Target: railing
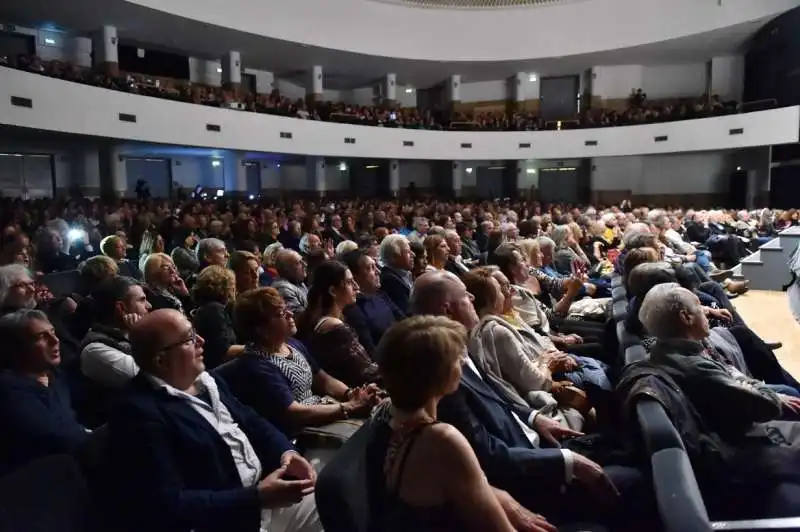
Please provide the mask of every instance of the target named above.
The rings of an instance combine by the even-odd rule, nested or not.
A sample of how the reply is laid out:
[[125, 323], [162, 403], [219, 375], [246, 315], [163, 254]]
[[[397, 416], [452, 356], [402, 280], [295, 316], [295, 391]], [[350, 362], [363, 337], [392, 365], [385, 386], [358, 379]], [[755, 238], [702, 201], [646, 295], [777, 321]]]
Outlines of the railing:
[[503, 8], [548, 6], [566, 3], [574, 0], [372, 0], [384, 3], [389, 3], [399, 5], [404, 5], [409, 7], [428, 8], [469, 9], [490, 9]]

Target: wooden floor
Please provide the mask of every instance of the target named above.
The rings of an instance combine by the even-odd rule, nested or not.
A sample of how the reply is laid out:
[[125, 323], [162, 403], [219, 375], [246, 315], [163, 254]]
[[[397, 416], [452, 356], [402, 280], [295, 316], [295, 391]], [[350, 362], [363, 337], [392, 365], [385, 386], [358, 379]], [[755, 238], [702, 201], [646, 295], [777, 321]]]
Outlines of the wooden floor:
[[794, 318], [789, 308], [786, 292], [762, 291], [751, 291], [731, 301], [748, 326], [752, 329], [765, 341], [781, 341], [784, 346], [775, 353], [783, 366], [796, 378], [800, 378], [800, 325]]

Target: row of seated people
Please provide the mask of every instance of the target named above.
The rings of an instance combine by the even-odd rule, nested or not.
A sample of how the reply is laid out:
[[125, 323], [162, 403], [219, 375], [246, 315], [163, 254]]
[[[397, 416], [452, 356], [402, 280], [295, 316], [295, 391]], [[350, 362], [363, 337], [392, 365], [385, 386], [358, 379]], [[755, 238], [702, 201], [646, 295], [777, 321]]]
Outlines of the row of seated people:
[[357, 105], [329, 102], [317, 102], [310, 106], [302, 98], [293, 100], [283, 95], [276, 89], [269, 94], [254, 94], [165, 79], [157, 79], [137, 74], [128, 74], [115, 77], [105, 75], [61, 61], [43, 61], [35, 56], [22, 55], [3, 58], [5, 65], [66, 80], [99, 86], [110, 89], [206, 105], [307, 119], [363, 125], [417, 129], [454, 130], [523, 131], [601, 127], [651, 123], [700, 118], [736, 113], [740, 110], [737, 102], [723, 102], [716, 94], [709, 97], [687, 99], [677, 103], [660, 104], [643, 101], [632, 105], [624, 111], [589, 109], [572, 119], [545, 121], [532, 112], [462, 112], [446, 113], [441, 110], [422, 112], [412, 108], [399, 108], [389, 105]]
[[[501, 489], [463, 492], [423, 492], [412, 484], [404, 490], [392, 490], [376, 498], [374, 508], [390, 509], [400, 524], [445, 520], [480, 523], [479, 530], [504, 529], [504, 520], [496, 513], [498, 503], [507, 520], [520, 529], [549, 529], [543, 518], [526, 512], [514, 499], [558, 522], [573, 520], [584, 514], [591, 519], [606, 521], [624, 530], [627, 519], [644, 512], [643, 518], [653, 518], [641, 496], [641, 478], [631, 457], [619, 456], [620, 442], [596, 435], [584, 439], [579, 430], [614, 427], [614, 407], [609, 407], [612, 370], [617, 364], [603, 334], [602, 318], [593, 325], [589, 319], [580, 324], [583, 335], [568, 332], [575, 319], [566, 319], [580, 291], [598, 290], [577, 268], [569, 277], [547, 275], [545, 261], [552, 267], [555, 244], [548, 236], [518, 245], [502, 242], [492, 250], [487, 242], [485, 257], [466, 265], [457, 230], [438, 235], [438, 229], [422, 239], [423, 269], [410, 248], [420, 239], [419, 228], [407, 240], [399, 235], [385, 236], [379, 247], [379, 260], [384, 265], [379, 275], [369, 249], [342, 254], [343, 262], [329, 261], [313, 268], [310, 289], [306, 285], [306, 263], [322, 240], [316, 235], [305, 235], [305, 258], [294, 250], [278, 249], [274, 261], [277, 279], [265, 279], [274, 289], [252, 287], [260, 282], [258, 256], [237, 250], [230, 259], [231, 272], [225, 268], [229, 258], [224, 241], [210, 239], [197, 245], [197, 260], [204, 269], [191, 282], [198, 307], [192, 314], [181, 300], [188, 292], [171, 258], [156, 251], [144, 260], [145, 287], [123, 277], [101, 280], [86, 300], [96, 319], [72, 368], [79, 382], [87, 378], [123, 397], [101, 399], [102, 406], [116, 405], [112, 412], [106, 411], [112, 459], [116, 448], [129, 462], [123, 471], [131, 470], [131, 493], [122, 498], [128, 503], [145, 502], [165, 511], [164, 523], [186, 522], [202, 515], [211, 530], [224, 518], [226, 526], [249, 511], [238, 514], [221, 500], [192, 504], [191, 493], [177, 493], [178, 501], [186, 499], [188, 504], [169, 506], [173, 492], [164, 492], [164, 460], [173, 461], [170, 471], [187, 483], [199, 482], [206, 490], [212, 470], [195, 477], [192, 452], [176, 457], [178, 445], [172, 451], [147, 444], [160, 441], [151, 419], [117, 422], [132, 429], [116, 429], [125, 436], [114, 440], [114, 415], [134, 399], [150, 402], [152, 398], [140, 396], [150, 388], [124, 384], [146, 380], [136, 375], [153, 376], [182, 391], [197, 392], [200, 402], [187, 398], [194, 406], [214, 405], [213, 386], [200, 368], [213, 368], [239, 399], [283, 430], [286, 436], [296, 436], [298, 429], [366, 415], [386, 390], [393, 401], [407, 405], [407, 420], [397, 405], [382, 438], [376, 439], [378, 461], [368, 469], [387, 482], [382, 466], [388, 461], [388, 487], [403, 488], [403, 479], [425, 478], [430, 488], [436, 486], [427, 475], [433, 465], [418, 448], [464, 457], [464, 445], [446, 439], [437, 447], [437, 432], [431, 428], [427, 439], [418, 436], [431, 420], [431, 401], [452, 388], [449, 371], [423, 371], [424, 363], [433, 363], [448, 350], [439, 341], [426, 349], [423, 344], [438, 334], [421, 335], [419, 349], [408, 347], [414, 332], [429, 326], [441, 334], [449, 329], [460, 361], [465, 347], [469, 353], [459, 383], [457, 393], [441, 400], [453, 399], [450, 418], [440, 406], [437, 417], [454, 426], [468, 440], [490, 482]], [[3, 305], [17, 319], [13, 309], [33, 306], [36, 296], [33, 280], [18, 268], [4, 272], [9, 295]], [[291, 485], [304, 495], [315, 475], [295, 453], [284, 453], [299, 484]], [[392, 326], [406, 314], [444, 314], [471, 332], [468, 338], [451, 322], [430, 323], [404, 319], [397, 326], [398, 339], [390, 341]], [[47, 328], [33, 336], [50, 347], [48, 370], [61, 359], [61, 335]], [[380, 287], [386, 289], [383, 308], [393, 309], [385, 325], [371, 318], [380, 314], [358, 304], [375, 300]], [[495, 512], [481, 515], [470, 514], [463, 502], [481, 492]], [[357, 318], [348, 318], [354, 313], [369, 323], [368, 334], [377, 336], [372, 355], [361, 344]], [[540, 279], [562, 288], [557, 298], [548, 298], [552, 309], [535, 297], [543, 293]], [[15, 442], [15, 465], [29, 460], [39, 447]], [[325, 465], [331, 453], [307, 448], [304, 453], [312, 463]], [[390, 460], [418, 437], [434, 447], [416, 446], [398, 463]], [[106, 266], [98, 277], [113, 277], [116, 260], [100, 257], [91, 262]], [[428, 388], [428, 396], [420, 396], [417, 386], [425, 375], [442, 378]], [[578, 485], [566, 498], [558, 493], [557, 485], [574, 477]], [[219, 430], [238, 463], [241, 437], [226, 441], [227, 432]], [[48, 415], [32, 415], [22, 407], [22, 430], [33, 419], [48, 423]], [[441, 473], [443, 491], [460, 468], [448, 465]], [[392, 479], [393, 463], [403, 472], [416, 463], [417, 475], [405, 473], [397, 484]], [[598, 508], [596, 502], [614, 498], [622, 490], [625, 504]], [[79, 440], [90, 437], [62, 419], [60, 424]], [[227, 335], [229, 344], [204, 352], [199, 349]], [[301, 343], [290, 340], [295, 314], [299, 318]], [[567, 437], [562, 449], [549, 452], [539, 447]], [[9, 323], [11, 341], [20, 342], [19, 322]], [[253, 493], [276, 488], [272, 474]], [[308, 498], [293, 510], [308, 520]], [[470, 271], [470, 265], [484, 261], [498, 265], [496, 269], [481, 267]], [[549, 233], [558, 240], [563, 228], [555, 225]], [[584, 344], [592, 356], [573, 355]], [[21, 375], [18, 367], [7, 374], [12, 382]], [[153, 415], [134, 403], [135, 415]], [[466, 489], [482, 485], [478, 476], [478, 485], [466, 478]], [[532, 470], [535, 488], [524, 480]], [[596, 461], [609, 463], [605, 475]], [[28, 321], [45, 323], [41, 313]], [[228, 501], [234, 493], [220, 493], [219, 498]], [[162, 428], [173, 436], [180, 427]], [[223, 400], [231, 412], [238, 404]], [[410, 357], [408, 353], [425, 354], [423, 358]], [[148, 451], [129, 448], [137, 443]], [[593, 315], [585, 309], [580, 309], [585, 318]], [[243, 462], [249, 466], [246, 445]], [[269, 496], [263, 505], [276, 503]], [[146, 316], [151, 308], [163, 309]], [[444, 370], [453, 365], [444, 359]], [[116, 338], [107, 334], [116, 328]], [[41, 441], [52, 441], [48, 433]], [[68, 408], [55, 409], [68, 414]]]
[[[797, 422], [800, 418], [797, 381], [782, 368], [772, 351], [780, 345], [767, 344], [750, 329], [719, 287], [699, 279], [694, 269], [662, 261], [656, 248], [637, 237], [643, 229], [634, 227], [627, 236], [620, 286], [615, 289], [614, 313], [621, 346], [626, 349], [626, 364], [617, 391], [629, 406], [647, 402], [652, 433], [645, 436], [654, 453], [662, 453], [663, 467], [654, 480], [662, 488], [664, 506], [670, 506], [673, 529], [711, 529], [706, 510], [713, 520], [751, 519], [755, 517], [793, 517], [797, 515], [798, 476], [794, 468]], [[714, 527], [742, 526], [749, 530], [763, 527], [757, 523], [734, 525], [719, 522]], [[767, 525], [783, 529], [792, 525], [778, 522]]]

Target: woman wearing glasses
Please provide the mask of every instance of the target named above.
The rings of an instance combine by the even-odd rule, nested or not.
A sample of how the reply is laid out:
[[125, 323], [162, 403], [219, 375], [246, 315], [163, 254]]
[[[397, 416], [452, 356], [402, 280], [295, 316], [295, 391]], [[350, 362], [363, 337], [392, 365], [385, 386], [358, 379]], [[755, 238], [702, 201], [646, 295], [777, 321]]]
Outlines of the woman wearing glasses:
[[243, 353], [234, 360], [220, 367], [218, 372], [240, 400], [264, 417], [269, 419], [289, 435], [295, 434], [304, 428], [324, 425], [350, 418], [366, 417], [377, 400], [376, 390], [372, 387], [350, 388], [318, 367], [301, 343], [292, 337], [296, 331], [293, 315], [287, 308], [281, 296], [274, 288], [266, 287], [248, 291], [239, 295], [234, 306], [234, 322], [238, 338], [246, 344]]
[[183, 280], [180, 276], [175, 264], [171, 257], [163, 253], [154, 253], [149, 255], [144, 264], [144, 279], [148, 300], [152, 306], [153, 310], [164, 309], [173, 309], [187, 314], [190, 309], [185, 307], [190, 304], [189, 292]]

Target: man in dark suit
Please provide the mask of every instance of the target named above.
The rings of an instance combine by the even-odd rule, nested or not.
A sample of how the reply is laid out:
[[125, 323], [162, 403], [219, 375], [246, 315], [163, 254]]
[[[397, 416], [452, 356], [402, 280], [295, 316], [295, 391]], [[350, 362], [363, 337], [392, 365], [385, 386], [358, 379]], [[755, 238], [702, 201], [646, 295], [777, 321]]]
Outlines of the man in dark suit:
[[131, 383], [109, 422], [108, 460], [106, 490], [112, 520], [121, 530], [165, 532], [257, 532], [262, 524], [270, 530], [321, 531], [312, 496], [316, 475], [311, 465], [296, 452], [283, 434], [251, 409], [239, 403], [223, 383], [205, 372], [202, 354], [203, 339], [196, 334], [190, 322], [179, 311], [164, 309], [148, 314], [132, 327], [130, 334], [133, 355], [141, 371]]
[[380, 281], [383, 292], [385, 292], [400, 311], [407, 315], [409, 310], [409, 302], [413, 280], [412, 272], [414, 264], [414, 255], [409, 245], [407, 238], [398, 234], [393, 234], [385, 237], [381, 243], [379, 252], [383, 268], [381, 272]]
[[[497, 394], [466, 353], [460, 388], [455, 393], [442, 399], [438, 407], [438, 419], [456, 427], [470, 442], [490, 483], [497, 488], [506, 490], [516, 499], [533, 511], [540, 511], [555, 523], [585, 518], [616, 521], [616, 512], [608, 513], [608, 508], [626, 510], [617, 505], [620, 491], [627, 491], [641, 481], [641, 474], [628, 468], [604, 468], [576, 452], [558, 448], [560, 439], [582, 435], [563, 426], [531, 409], [510, 405]], [[425, 273], [414, 285], [412, 311], [416, 314], [444, 315], [461, 323], [470, 331], [479, 321], [465, 286], [454, 274], [446, 271]]]

